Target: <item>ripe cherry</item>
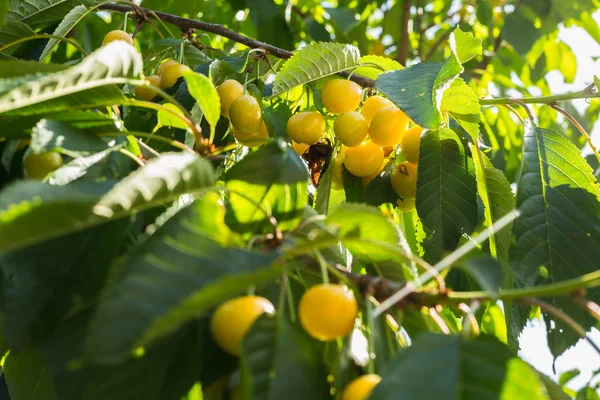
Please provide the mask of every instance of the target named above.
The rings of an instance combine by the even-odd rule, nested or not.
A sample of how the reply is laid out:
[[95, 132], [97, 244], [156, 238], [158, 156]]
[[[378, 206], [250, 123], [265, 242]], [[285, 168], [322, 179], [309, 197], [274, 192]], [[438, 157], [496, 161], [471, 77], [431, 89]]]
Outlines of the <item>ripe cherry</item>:
[[397, 205], [398, 209], [404, 212], [410, 212], [414, 210], [416, 205], [416, 199], [414, 198], [410, 198], [406, 197], [403, 199], [398, 199], [397, 201]]
[[412, 198], [416, 197], [417, 169], [417, 165], [411, 163], [406, 161], [399, 164], [390, 175], [392, 187], [399, 196], [403, 198]]
[[[150, 101], [156, 96], [156, 92], [147, 87], [139, 86], [136, 89], [136, 96], [146, 101]], [[160, 76], [156, 75], [152, 75], [147, 77], [146, 76], [146, 81], [150, 83], [153, 86], [159, 88], [160, 86]]]
[[59, 168], [63, 163], [62, 157], [59, 153], [53, 152], [46, 152], [37, 154], [30, 152], [23, 158], [23, 167], [26, 178], [40, 180], [44, 178], [49, 174]]
[[259, 146], [269, 140], [268, 128], [263, 120], [261, 127], [257, 132], [253, 133], [245, 133], [236, 129], [236, 128], [232, 126], [232, 132], [237, 141], [244, 145], [248, 147], [255, 147]]
[[238, 81], [231, 79], [227, 79], [222, 84], [217, 87], [217, 91], [219, 95], [221, 104], [221, 115], [224, 117], [229, 118], [229, 109], [232, 103], [238, 98], [244, 94], [244, 87]]
[[300, 156], [301, 156], [307, 151], [310, 146], [309, 144], [301, 144], [294, 141], [292, 141], [292, 147], [296, 153]]
[[288, 120], [287, 127], [288, 134], [292, 140], [298, 143], [311, 145], [318, 142], [324, 133], [326, 128], [326, 124], [322, 115], [315, 111], [306, 111], [295, 114]]
[[372, 175], [379, 171], [384, 161], [384, 153], [382, 148], [369, 141], [365, 141], [358, 146], [347, 149], [344, 164], [347, 170], [353, 175], [360, 177]]
[[370, 97], [364, 102], [362, 107], [361, 112], [368, 124], [370, 124], [376, 112], [380, 109], [387, 106], [391, 106], [394, 104], [389, 100], [379, 95], [375, 95]]
[[366, 119], [358, 112], [352, 111], [350, 112], [344, 112], [337, 117], [334, 123], [334, 132], [337, 138], [347, 147], [355, 147], [364, 141], [368, 134], [368, 125]]
[[130, 36], [127, 32], [120, 30], [114, 30], [110, 32], [104, 37], [103, 43], [103, 47], [104, 46], [111, 42], [119, 40], [124, 41], [130, 44], [130, 45], [134, 45], [134, 40], [131, 35]]
[[345, 153], [342, 152], [337, 155], [332, 161], [330, 168], [332, 168], [331, 183], [331, 187], [336, 190], [344, 190], [343, 177], [343, 169], [344, 169], [343, 165], [345, 158]]
[[408, 122], [408, 116], [395, 106], [387, 106], [377, 110], [369, 127], [369, 135], [372, 142], [380, 146], [392, 146], [398, 144], [407, 128]]
[[257, 100], [252, 95], [241, 95], [230, 104], [229, 111], [229, 117], [232, 124], [238, 131], [245, 133], [255, 133], [260, 129], [263, 123], [261, 107]]
[[347, 385], [342, 393], [340, 400], [366, 400], [370, 395], [375, 386], [379, 384], [381, 380], [381, 376], [374, 374], [367, 374], [359, 377], [352, 381]]
[[241, 355], [241, 343], [243, 338], [250, 329], [258, 317], [264, 313], [270, 314], [274, 313], [274, 308], [271, 302], [263, 297], [255, 296], [245, 296], [232, 299], [222, 304], [216, 309], [211, 318], [210, 325], [211, 333], [214, 340], [222, 350], [232, 355], [237, 356]]
[[318, 284], [308, 289], [301, 298], [299, 306], [299, 315], [300, 321], [305, 330], [312, 336], [319, 340], [326, 341], [344, 337], [353, 330], [358, 311], [358, 305], [352, 292], [343, 286], [332, 284]]
[[164, 72], [166, 68], [172, 65], [176, 65], [180, 64], [176, 61], [171, 59], [169, 60], [164, 61], [157, 67], [156, 71], [156, 75], [161, 76]]
[[418, 162], [419, 157], [420, 145], [420, 138], [423, 131], [423, 128], [416, 126], [409, 129], [402, 135], [401, 142], [401, 151], [406, 160], [414, 164]]
[[362, 96], [362, 88], [357, 84], [349, 80], [339, 79], [331, 79], [324, 84], [321, 93], [321, 99], [323, 104], [330, 113], [337, 114], [356, 110], [360, 104]]
[[189, 67], [184, 65], [178, 64], [172, 64], [166, 67], [165, 67], [162, 73], [160, 80], [160, 85], [162, 89], [167, 89], [173, 87], [181, 77], [183, 77], [184, 72], [191, 69]]

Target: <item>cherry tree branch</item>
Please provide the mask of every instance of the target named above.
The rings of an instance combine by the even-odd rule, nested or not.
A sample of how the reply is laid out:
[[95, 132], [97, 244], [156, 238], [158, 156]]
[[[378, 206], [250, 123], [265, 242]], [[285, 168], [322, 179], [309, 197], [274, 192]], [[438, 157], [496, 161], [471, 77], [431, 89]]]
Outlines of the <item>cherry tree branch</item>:
[[[203, 21], [195, 19], [186, 18], [171, 14], [137, 7], [137, 11], [145, 14], [145, 16], [138, 13], [130, 14], [131, 18], [141, 19], [146, 18], [151, 18], [158, 19], [176, 26], [184, 32], [194, 29], [212, 33], [226, 38], [251, 48], [263, 49], [268, 53], [278, 58], [285, 59], [291, 58], [293, 54], [291, 51], [274, 46], [270, 44], [253, 39], [229, 29], [222, 25]], [[350, 79], [362, 86], [367, 87], [373, 87], [375, 83], [374, 80], [353, 74], [351, 77], [349, 72], [340, 72], [339, 75], [346, 77], [350, 76]], [[100, 9], [113, 11], [123, 13], [135, 11], [133, 7], [128, 5], [114, 4], [105, 4], [100, 7]]]

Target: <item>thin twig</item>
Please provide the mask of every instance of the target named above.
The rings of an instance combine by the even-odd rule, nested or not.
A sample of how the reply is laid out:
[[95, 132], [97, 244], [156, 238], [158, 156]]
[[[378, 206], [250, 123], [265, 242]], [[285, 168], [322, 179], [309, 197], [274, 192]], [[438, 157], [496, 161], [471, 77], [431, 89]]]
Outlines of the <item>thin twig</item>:
[[[210, 23], [199, 20], [186, 18], [166, 13], [143, 8], [139, 8], [142, 13], [177, 26], [183, 31], [191, 29], [196, 29], [216, 34], [251, 48], [258, 48], [266, 51], [273, 56], [284, 59], [291, 58], [293, 54], [290, 50], [283, 49], [267, 43], [259, 41], [238, 33], [219, 24]], [[116, 4], [106, 4], [99, 8], [103, 9], [123, 13], [133, 10], [131, 6]], [[367, 87], [373, 87], [375, 83], [374, 80], [360, 76], [353, 75], [352, 80], [362, 86]], [[349, 73], [345, 71], [338, 74], [348, 78]]]
[[524, 121], [524, 120], [522, 116], [511, 106], [507, 104], [503, 104], [504, 108], [505, 107], [517, 117], [521, 123], [522, 125]]
[[575, 303], [579, 305], [587, 311], [591, 315], [600, 322], [600, 306], [596, 303], [580, 295], [573, 295], [572, 297]]
[[459, 303], [457, 306], [458, 309], [465, 314], [465, 319], [463, 325], [463, 332], [469, 331], [475, 335], [480, 335], [480, 330], [475, 314], [476, 311], [479, 306], [479, 301], [473, 302], [473, 308], [464, 303]]
[[[550, 107], [557, 111], [567, 118], [578, 130], [582, 134], [599, 162], [600, 162], [600, 155], [598, 151], [592, 142], [591, 138], [580, 123], [569, 113], [565, 110], [559, 107], [555, 104], [550, 104]], [[588, 89], [586, 88], [584, 91]]]
[[532, 124], [535, 124], [535, 120], [533, 115], [530, 109], [529, 108], [522, 100], [510, 98], [508, 101], [510, 103], [518, 104], [522, 107], [523, 107], [526, 112], [528, 115], [528, 117]]
[[436, 307], [432, 307], [428, 309], [430, 317], [436, 324], [444, 334], [448, 335], [451, 333], [450, 330], [444, 321], [438, 313], [435, 308]]
[[398, 51], [397, 60], [401, 65], [405, 66], [408, 58], [409, 49], [410, 45], [409, 34], [409, 24], [411, 13], [410, 11], [412, 3], [410, 0], [404, 0], [402, 15], [401, 28], [401, 34], [400, 43]]
[[522, 298], [518, 300], [521, 304], [538, 306], [541, 309], [552, 315], [563, 322], [568, 326], [578, 335], [582, 338], [588, 341], [588, 342], [594, 349], [600, 355], [600, 349], [595, 343], [587, 334], [586, 329], [578, 323], [572, 318], [561, 310], [553, 305], [543, 301], [536, 298]]

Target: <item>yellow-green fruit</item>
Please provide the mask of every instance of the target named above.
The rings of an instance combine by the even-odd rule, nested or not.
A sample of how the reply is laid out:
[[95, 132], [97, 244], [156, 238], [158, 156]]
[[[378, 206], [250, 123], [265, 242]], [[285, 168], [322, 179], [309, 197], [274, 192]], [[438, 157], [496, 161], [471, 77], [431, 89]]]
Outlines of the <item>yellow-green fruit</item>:
[[372, 142], [382, 147], [389, 146], [393, 146], [399, 143], [403, 134], [406, 130], [408, 125], [408, 116], [395, 106], [387, 106], [380, 109], [376, 112], [372, 121], [369, 127], [369, 136]]
[[[136, 96], [146, 101], [150, 101], [156, 96], [156, 92], [147, 87], [139, 86], [136, 89]], [[146, 76], [146, 81], [150, 83], [153, 86], [159, 88], [160, 86], [160, 76], [156, 75], [152, 75], [147, 77]]]
[[220, 305], [215, 311], [212, 316], [210, 324], [211, 333], [214, 340], [222, 350], [232, 355], [237, 356], [241, 355], [241, 343], [243, 338], [250, 329], [258, 317], [264, 313], [270, 314], [274, 313], [274, 308], [271, 302], [263, 297], [255, 296], [245, 296], [232, 299]]
[[357, 84], [349, 80], [339, 79], [330, 79], [323, 87], [321, 93], [321, 99], [323, 104], [330, 113], [337, 114], [356, 110], [360, 104], [362, 96], [362, 88]]
[[336, 190], [341, 190], [344, 188], [343, 181], [343, 165], [345, 158], [345, 154], [340, 152], [333, 160], [331, 166], [332, 170], [331, 181], [331, 187]]
[[391, 185], [397, 195], [403, 198], [412, 198], [416, 197], [417, 169], [417, 165], [416, 165], [406, 161], [399, 164], [390, 175]]
[[231, 79], [227, 79], [222, 84], [217, 87], [217, 91], [219, 95], [220, 99], [221, 107], [221, 115], [224, 117], [229, 118], [229, 109], [232, 103], [238, 98], [244, 94], [244, 88], [238, 81]]
[[287, 127], [288, 134], [293, 141], [302, 144], [308, 144], [310, 145], [318, 142], [326, 130], [326, 124], [322, 115], [315, 111], [307, 111], [295, 114], [288, 120]]
[[344, 164], [347, 170], [354, 176], [363, 177], [372, 175], [379, 171], [384, 162], [384, 153], [382, 148], [374, 144], [370, 141], [365, 141], [358, 146], [347, 149]]
[[172, 60], [167, 60], [162, 62], [157, 68], [156, 71], [156, 75], [161, 76], [163, 76], [162, 75], [167, 67], [174, 65], [178, 65], [180, 64], [176, 61], [171, 59]]
[[104, 46], [111, 42], [120, 40], [129, 43], [130, 45], [134, 45], [134, 40], [131, 35], [130, 36], [127, 32], [120, 30], [114, 30], [110, 32], [104, 37], [103, 43], [103, 47]]
[[406, 160], [414, 164], [418, 163], [420, 147], [420, 138], [424, 128], [418, 126], [414, 126], [406, 131], [402, 136], [400, 146], [401, 144], [401, 151]]
[[393, 106], [393, 103], [389, 100], [381, 96], [376, 95], [370, 97], [364, 102], [362, 107], [361, 112], [363, 116], [369, 125], [371, 123], [373, 118], [377, 111], [384, 107], [389, 106]]
[[254, 133], [258, 131], [263, 123], [261, 107], [257, 100], [252, 95], [242, 95], [233, 101], [229, 109], [229, 117], [232, 124], [236, 129], [244, 133]]
[[309, 144], [301, 144], [294, 141], [292, 141], [292, 147], [296, 153], [300, 156], [301, 156], [307, 151], [310, 146]]
[[366, 400], [370, 395], [375, 386], [379, 384], [381, 380], [381, 376], [374, 374], [367, 374], [369, 375], [364, 375], [350, 382], [346, 387], [342, 393], [340, 400]]
[[416, 205], [416, 199], [414, 198], [410, 198], [406, 197], [403, 199], [398, 199], [397, 201], [397, 205], [398, 209], [404, 212], [410, 212], [414, 210]]
[[181, 77], [183, 77], [184, 72], [191, 69], [189, 67], [184, 65], [178, 64], [172, 64], [166, 67], [165, 67], [161, 74], [160, 85], [162, 89], [167, 89], [173, 87]]
[[[378, 171], [370, 175], [362, 177], [362, 182], [364, 187], [365, 187], [383, 171], [387, 164], [384, 159], [384, 161]], [[385, 149], [383, 149], [384, 151], [384, 158], [385, 156]]]
[[350, 333], [353, 329], [358, 310], [358, 306], [353, 293], [343, 286], [332, 284], [318, 284], [308, 289], [302, 297], [299, 306], [299, 315], [300, 321], [304, 329], [312, 336], [319, 340], [326, 341], [337, 339], [345, 336]]
[[62, 156], [58, 153], [54, 152], [47, 152], [36, 154], [31, 152], [24, 157], [23, 162], [24, 173], [26, 178], [40, 180], [44, 178], [63, 164]]
[[355, 147], [364, 141], [368, 134], [368, 125], [361, 113], [354, 111], [341, 113], [336, 119], [334, 123], [334, 132], [336, 136], [341, 142], [343, 144], [348, 147]]
[[251, 147], [255, 147], [259, 146], [269, 140], [269, 134], [266, 125], [263, 120], [262, 125], [258, 131], [254, 133], [245, 133], [238, 130], [232, 126], [232, 132], [237, 141], [246, 146]]

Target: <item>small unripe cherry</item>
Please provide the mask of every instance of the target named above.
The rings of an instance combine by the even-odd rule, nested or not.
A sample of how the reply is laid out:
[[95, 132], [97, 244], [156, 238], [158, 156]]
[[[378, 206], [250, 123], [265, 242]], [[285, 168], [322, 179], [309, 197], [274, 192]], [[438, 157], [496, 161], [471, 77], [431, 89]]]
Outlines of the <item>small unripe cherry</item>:
[[120, 40], [126, 42], [131, 45], [134, 45], [134, 40], [131, 35], [130, 36], [127, 32], [120, 30], [114, 30], [106, 34], [103, 41], [103, 46], [104, 46], [111, 42]]
[[287, 128], [288, 134], [292, 140], [298, 143], [311, 145], [318, 142], [325, 132], [326, 128], [326, 124], [322, 115], [315, 111], [305, 111], [294, 114], [288, 121]]
[[40, 180], [44, 178], [49, 174], [59, 168], [63, 163], [62, 157], [59, 153], [53, 152], [45, 152], [36, 154], [30, 151], [23, 159], [22, 163], [24, 171], [25, 177], [29, 179]]
[[368, 134], [368, 125], [364, 117], [358, 112], [352, 111], [350, 112], [344, 112], [337, 117], [334, 123], [334, 132], [337, 138], [347, 147], [355, 147], [364, 141]]
[[232, 103], [238, 98], [244, 94], [244, 88], [241, 83], [235, 80], [231, 79], [226, 79], [222, 84], [217, 87], [217, 92], [218, 92], [221, 104], [221, 115], [224, 117], [229, 118], [229, 109]]
[[[151, 89], [147, 87], [141, 86], [136, 86], [136, 96], [146, 101], [150, 101], [156, 96], [156, 92]], [[155, 87], [160, 88], [160, 76], [156, 75], [150, 75], [152, 76], [147, 76], [145, 80]]]
[[370, 374], [366, 375], [363, 375], [352, 381], [345, 387], [342, 393], [340, 400], [364, 400], [368, 399], [371, 393], [375, 386], [379, 384], [381, 380], [381, 376], [374, 374]]
[[234, 100], [229, 109], [229, 115], [231, 123], [236, 129], [244, 133], [255, 133], [260, 129], [263, 122], [261, 107], [257, 100], [252, 95], [243, 95]]

